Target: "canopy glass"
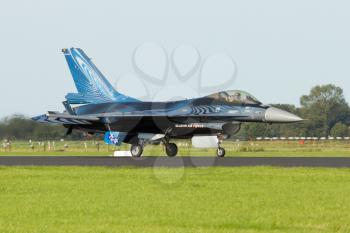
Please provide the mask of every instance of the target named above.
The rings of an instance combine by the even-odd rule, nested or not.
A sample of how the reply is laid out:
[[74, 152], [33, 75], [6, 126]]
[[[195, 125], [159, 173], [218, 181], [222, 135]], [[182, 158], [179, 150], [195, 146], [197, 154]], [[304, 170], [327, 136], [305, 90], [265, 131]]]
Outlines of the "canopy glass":
[[262, 103], [255, 98], [255, 97], [248, 93], [244, 91], [236, 90], [231, 90], [227, 91], [224, 91], [212, 94], [206, 97], [209, 98], [214, 99], [230, 103], [243, 104], [260, 104]]

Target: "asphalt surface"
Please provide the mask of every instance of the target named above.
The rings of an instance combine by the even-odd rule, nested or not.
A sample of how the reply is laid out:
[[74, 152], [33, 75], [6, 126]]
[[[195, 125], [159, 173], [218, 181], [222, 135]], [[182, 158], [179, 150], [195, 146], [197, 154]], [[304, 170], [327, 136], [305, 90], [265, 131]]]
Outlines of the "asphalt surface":
[[79, 156], [0, 156], [0, 166], [98, 166], [133, 167], [208, 167], [217, 166], [228, 167], [251, 166], [267, 166], [290, 167], [320, 167], [343, 168], [350, 168], [350, 157], [266, 157], [227, 157], [223, 158], [209, 157], [198, 157], [182, 156], [171, 158], [164, 156], [159, 157], [153, 156], [136, 158], [128, 157]]

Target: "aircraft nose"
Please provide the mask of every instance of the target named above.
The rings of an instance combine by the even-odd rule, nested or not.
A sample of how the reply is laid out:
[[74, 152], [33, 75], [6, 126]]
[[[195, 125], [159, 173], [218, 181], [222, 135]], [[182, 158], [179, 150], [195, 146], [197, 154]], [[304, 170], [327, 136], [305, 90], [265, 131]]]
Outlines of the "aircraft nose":
[[265, 121], [271, 123], [290, 123], [303, 121], [303, 119], [293, 114], [283, 110], [273, 107], [269, 107], [265, 112]]

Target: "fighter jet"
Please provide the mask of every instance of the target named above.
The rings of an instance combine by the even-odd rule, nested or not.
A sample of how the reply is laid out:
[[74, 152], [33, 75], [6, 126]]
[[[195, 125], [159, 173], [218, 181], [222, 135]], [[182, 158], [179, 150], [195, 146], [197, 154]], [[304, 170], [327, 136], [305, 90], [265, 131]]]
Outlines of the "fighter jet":
[[218, 157], [224, 157], [226, 151], [221, 146], [222, 140], [232, 137], [239, 131], [242, 122], [281, 123], [290, 123], [302, 121], [300, 117], [280, 109], [263, 104], [250, 94], [246, 92], [237, 90], [225, 90], [204, 97], [165, 102], [146, 102], [124, 95], [115, 90], [105, 77], [86, 54], [79, 48], [61, 49], [67, 62], [78, 93], [68, 93], [63, 104], [66, 110], [62, 112], [50, 111], [45, 114], [31, 118], [35, 121], [54, 124], [61, 124], [67, 128], [67, 135], [71, 134], [73, 130], [79, 130], [89, 134], [104, 134], [104, 140], [107, 144], [120, 145], [124, 143], [131, 144], [130, 154], [135, 157], [141, 156], [146, 145], [152, 143], [162, 143], [168, 156], [172, 157], [177, 155], [178, 151], [177, 145], [170, 140], [177, 139], [190, 139], [194, 137], [205, 136], [217, 137], [216, 153]]

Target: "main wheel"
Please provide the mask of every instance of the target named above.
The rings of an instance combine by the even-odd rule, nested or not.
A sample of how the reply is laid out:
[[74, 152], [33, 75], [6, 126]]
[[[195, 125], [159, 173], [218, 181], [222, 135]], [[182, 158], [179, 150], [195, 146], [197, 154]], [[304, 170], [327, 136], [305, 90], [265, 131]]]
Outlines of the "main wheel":
[[216, 153], [217, 153], [217, 157], [224, 157], [225, 155], [225, 149], [221, 147], [218, 147]]
[[135, 157], [139, 157], [141, 156], [143, 151], [143, 147], [141, 145], [137, 144], [133, 144], [131, 147], [130, 151], [132, 156]]
[[177, 145], [174, 143], [169, 143], [165, 145], [166, 153], [169, 157], [173, 157], [176, 156], [176, 155], [178, 151]]

